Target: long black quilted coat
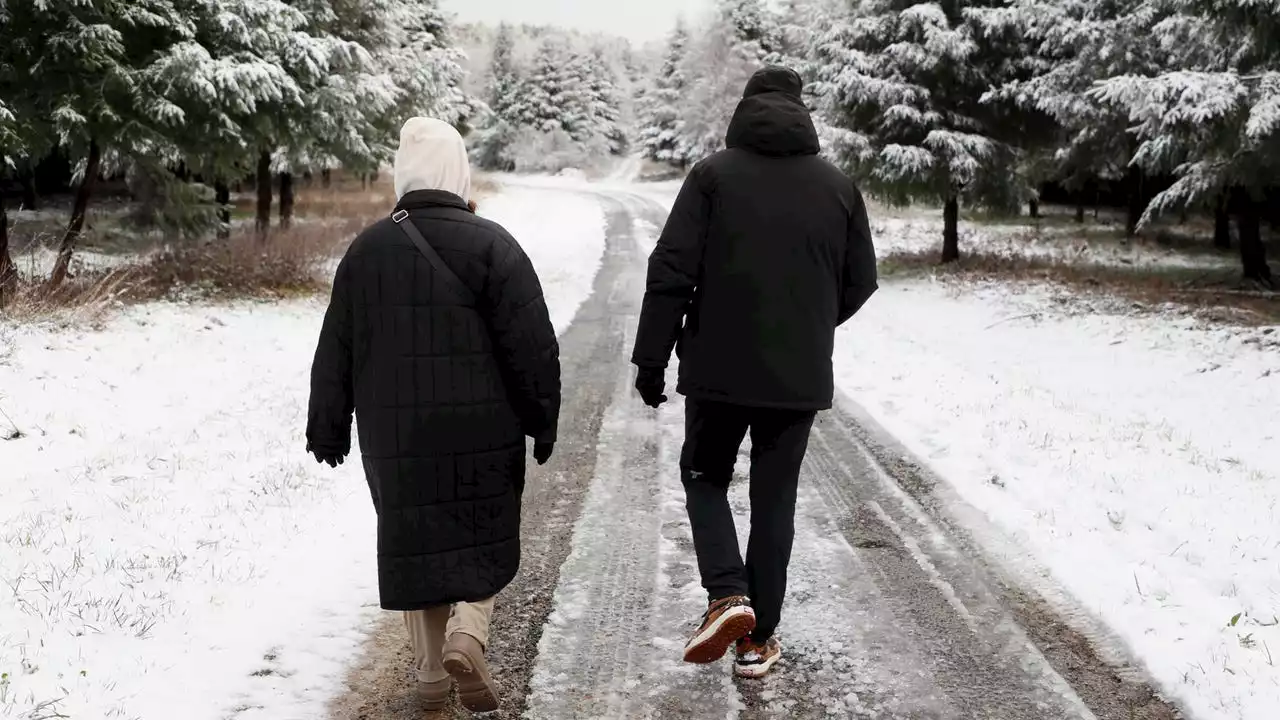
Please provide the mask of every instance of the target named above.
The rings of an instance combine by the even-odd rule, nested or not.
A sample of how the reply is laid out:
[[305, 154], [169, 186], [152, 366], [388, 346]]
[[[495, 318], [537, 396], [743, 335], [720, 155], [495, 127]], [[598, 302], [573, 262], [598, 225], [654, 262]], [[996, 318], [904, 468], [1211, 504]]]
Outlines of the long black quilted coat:
[[520, 562], [519, 531], [525, 468], [525, 436], [554, 442], [560, 402], [559, 348], [535, 270], [523, 250], [501, 226], [474, 215], [460, 197], [441, 191], [417, 191], [406, 194], [398, 205], [475, 296], [475, 306], [468, 306], [389, 218], [372, 225], [354, 241], [339, 266], [313, 364], [307, 437], [309, 449], [343, 455], [349, 452], [353, 408], [356, 416], [364, 468], [378, 516], [378, 560], [381, 606], [390, 610], [417, 610], [454, 602], [484, 600], [511, 582]]

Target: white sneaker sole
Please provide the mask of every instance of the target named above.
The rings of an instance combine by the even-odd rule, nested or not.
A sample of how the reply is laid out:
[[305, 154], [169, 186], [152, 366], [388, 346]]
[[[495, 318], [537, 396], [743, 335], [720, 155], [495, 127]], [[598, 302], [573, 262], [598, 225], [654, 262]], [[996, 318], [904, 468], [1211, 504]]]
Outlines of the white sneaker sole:
[[756, 622], [754, 609], [744, 606], [736, 606], [723, 613], [717, 620], [696, 636], [687, 644], [684, 653], [684, 661], [696, 664], [709, 664], [720, 660], [728, 651], [731, 646], [754, 630]]
[[735, 663], [735, 675], [742, 678], [755, 679], [762, 677], [768, 674], [774, 666], [782, 657], [782, 653], [780, 652], [762, 663], [747, 665], [742, 665]]

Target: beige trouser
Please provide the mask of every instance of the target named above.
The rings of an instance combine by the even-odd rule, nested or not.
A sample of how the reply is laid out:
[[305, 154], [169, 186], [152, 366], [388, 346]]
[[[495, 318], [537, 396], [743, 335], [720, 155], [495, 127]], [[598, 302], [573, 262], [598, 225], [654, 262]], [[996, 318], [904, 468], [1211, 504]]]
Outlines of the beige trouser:
[[457, 633], [463, 633], [477, 639], [483, 648], [488, 646], [489, 630], [495, 599], [490, 598], [479, 602], [440, 606], [426, 610], [405, 612], [404, 616], [414, 652], [417, 674], [419, 682], [437, 682], [445, 679], [449, 676], [442, 663], [443, 649], [448, 638]]

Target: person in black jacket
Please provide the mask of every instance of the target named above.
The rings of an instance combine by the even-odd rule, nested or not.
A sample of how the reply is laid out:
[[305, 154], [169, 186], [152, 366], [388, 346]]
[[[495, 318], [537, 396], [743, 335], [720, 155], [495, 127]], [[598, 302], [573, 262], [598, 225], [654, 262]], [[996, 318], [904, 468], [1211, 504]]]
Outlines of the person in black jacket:
[[[677, 390], [686, 397], [686, 437], [680, 465], [701, 576], [710, 601], [707, 615], [684, 651], [687, 662], [714, 662], [737, 641], [737, 675], [754, 678], [766, 674], [782, 654], [774, 633], [780, 621], [793, 538], [798, 477], [815, 413], [833, 406], [832, 355], [836, 328], [857, 313], [877, 288], [876, 261], [863, 198], [849, 178], [819, 156], [819, 139], [802, 99], [803, 81], [793, 70], [771, 66], [752, 76], [727, 131], [726, 149], [696, 164], [687, 178], [649, 262], [647, 285], [632, 359], [637, 368], [636, 389], [652, 408], [666, 402], [664, 374], [673, 348], [680, 360]], [[751, 534], [744, 565], [727, 496], [738, 450], [748, 431], [751, 435]]]
[[357, 420], [364, 471], [378, 518], [377, 552], [380, 598], [383, 609], [403, 611], [413, 642], [421, 696], [430, 710], [445, 706], [455, 680], [464, 705], [479, 712], [497, 709], [499, 696], [483, 657], [495, 595], [512, 581], [520, 561], [521, 497], [525, 480], [525, 437], [534, 438], [534, 457], [541, 465], [553, 454], [561, 394], [558, 344], [533, 264], [503, 227], [474, 215], [466, 151], [458, 131], [444, 122], [416, 117], [404, 125], [394, 167], [398, 203], [393, 215], [372, 225], [356, 238], [338, 267], [312, 367], [307, 443], [317, 460], [335, 467], [349, 452], [353, 409]]

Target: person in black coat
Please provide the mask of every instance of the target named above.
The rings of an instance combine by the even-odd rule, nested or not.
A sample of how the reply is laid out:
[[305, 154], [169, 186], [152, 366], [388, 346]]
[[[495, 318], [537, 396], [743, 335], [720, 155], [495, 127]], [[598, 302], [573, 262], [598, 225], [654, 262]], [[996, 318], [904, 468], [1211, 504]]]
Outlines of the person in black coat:
[[482, 711], [497, 708], [497, 692], [483, 660], [494, 596], [511, 582], [519, 567], [521, 497], [525, 480], [525, 437], [533, 438], [536, 461], [547, 462], [556, 439], [561, 387], [558, 343], [533, 265], [518, 243], [499, 225], [474, 215], [465, 147], [458, 131], [442, 121], [414, 117], [403, 128], [394, 170], [399, 201], [393, 215], [368, 227], [352, 243], [337, 270], [312, 369], [307, 444], [317, 460], [336, 466], [349, 453], [353, 409], [356, 416], [364, 470], [378, 518], [377, 552], [380, 598], [383, 609], [403, 611], [413, 640], [421, 694], [431, 708], [444, 706], [455, 679], [464, 705]]
[[[726, 148], [693, 166], [649, 261], [647, 284], [632, 360], [637, 367], [636, 387], [648, 405], [656, 407], [666, 400], [664, 375], [673, 348], [680, 361], [677, 391], [686, 397], [686, 439], [680, 463], [696, 550], [710, 607], [684, 655], [691, 662], [713, 662], [738, 640], [737, 674], [750, 677], [766, 674], [782, 653], [773, 635], [780, 620], [792, 543], [798, 477], [815, 413], [833, 406], [832, 355], [836, 328], [857, 313], [877, 288], [876, 261], [863, 197], [850, 179], [822, 158], [815, 128], [802, 99], [802, 80], [793, 70], [770, 66], [752, 76], [727, 131]], [[745, 565], [741, 556], [727, 495], [738, 450], [748, 431], [752, 434], [751, 533]]]

